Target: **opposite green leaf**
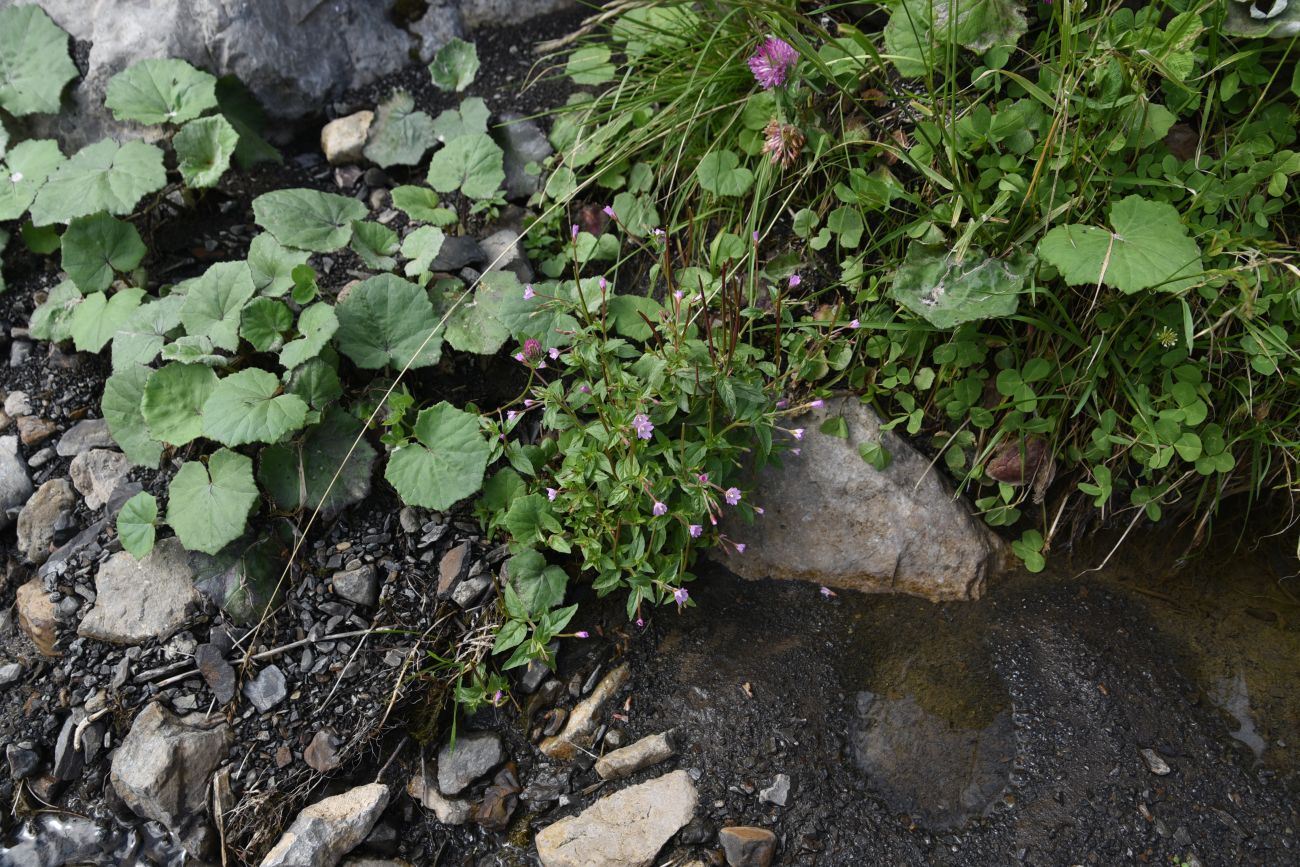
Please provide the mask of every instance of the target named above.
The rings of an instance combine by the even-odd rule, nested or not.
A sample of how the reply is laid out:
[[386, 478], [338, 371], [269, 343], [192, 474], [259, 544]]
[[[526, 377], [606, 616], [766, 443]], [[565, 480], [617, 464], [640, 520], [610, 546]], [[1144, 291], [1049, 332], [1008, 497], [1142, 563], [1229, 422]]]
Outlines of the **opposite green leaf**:
[[182, 124], [197, 117], [217, 105], [215, 93], [216, 78], [179, 59], [151, 59], [136, 63], [111, 78], [108, 83], [105, 104], [118, 120], [132, 120], [147, 124]]
[[491, 448], [481, 432], [477, 415], [459, 410], [444, 401], [419, 413], [414, 432], [420, 443], [410, 443], [396, 449], [390, 457], [385, 476], [406, 503], [432, 509], [443, 510], [480, 490]]
[[351, 237], [352, 223], [365, 217], [367, 212], [366, 206], [356, 199], [309, 189], [288, 189], [266, 193], [253, 200], [254, 215], [257, 223], [272, 234], [283, 245], [313, 252], [332, 252], [345, 246]]
[[255, 368], [249, 368], [221, 379], [203, 406], [203, 431], [206, 436], [227, 446], [236, 446], [254, 442], [275, 443], [289, 433], [302, 428], [308, 407], [301, 398], [291, 394], [279, 394], [281, 384], [274, 374]]
[[505, 179], [502, 149], [486, 134], [471, 134], [454, 139], [431, 158], [427, 181], [436, 191], [446, 193], [459, 189], [467, 197], [475, 199], [486, 199], [494, 196]]
[[239, 339], [238, 332], [243, 307], [255, 293], [251, 272], [245, 261], [215, 263], [199, 278], [185, 282], [186, 297], [181, 309], [181, 319], [188, 335], [208, 337], [214, 346], [232, 352], [238, 348]]
[[247, 261], [256, 290], [263, 295], [272, 296], [279, 296], [290, 290], [294, 284], [292, 273], [294, 268], [306, 264], [310, 256], [309, 252], [288, 249], [280, 245], [272, 234], [264, 233], [255, 237], [250, 245]]
[[77, 350], [85, 352], [99, 352], [113, 337], [117, 330], [130, 320], [146, 293], [141, 289], [129, 287], [116, 292], [109, 300], [103, 291], [90, 294], [73, 312], [71, 320], [71, 335]]
[[358, 284], [336, 308], [339, 325], [337, 336], [337, 348], [362, 369], [375, 369], [391, 366], [399, 370], [407, 366], [424, 367], [436, 364], [441, 354], [442, 334], [432, 334], [439, 322], [425, 290], [394, 275], [382, 274]]
[[289, 342], [281, 352], [279, 361], [286, 370], [291, 370], [320, 354], [329, 340], [339, 329], [339, 320], [333, 307], [326, 303], [319, 302], [304, 309], [299, 315], [298, 326], [300, 337]]
[[143, 258], [146, 248], [137, 230], [132, 224], [118, 220], [103, 212], [72, 220], [61, 239], [63, 269], [84, 293], [103, 292], [111, 285], [115, 272], [126, 272], [135, 268]]
[[436, 143], [433, 121], [426, 113], [414, 110], [414, 99], [404, 91], [397, 91], [378, 107], [364, 152], [366, 158], [385, 168], [396, 165], [415, 165], [419, 163], [428, 149]]
[[202, 408], [218, 384], [218, 377], [210, 368], [202, 364], [185, 364], [173, 362], [149, 374], [139, 406], [151, 437], [172, 445], [185, 445], [203, 433]]
[[162, 151], [153, 145], [133, 140], [121, 145], [106, 139], [86, 147], [58, 166], [38, 193], [30, 211], [32, 222], [39, 226], [58, 222], [62, 223], [103, 210], [116, 215], [129, 215], [144, 196], [162, 189], [166, 182]]
[[453, 38], [436, 53], [429, 69], [433, 83], [442, 90], [462, 91], [473, 81], [479, 68], [479, 62], [475, 46], [458, 38]]
[[38, 5], [10, 5], [0, 10], [0, 107], [16, 117], [37, 113], [53, 113], [59, 111], [61, 94], [66, 84], [77, 76], [78, 71], [69, 54], [69, 38]]
[[57, 143], [51, 140], [31, 140], [18, 143], [6, 156], [4, 163], [0, 168], [0, 221], [20, 218], [31, 205], [47, 178], [64, 160]]
[[187, 549], [215, 554], [244, 532], [248, 516], [259, 498], [249, 458], [223, 448], [210, 456], [206, 467], [198, 461], [185, 462], [169, 485], [167, 521]]
[[215, 186], [229, 167], [239, 141], [239, 135], [231, 124], [220, 115], [193, 120], [185, 124], [172, 140], [178, 160], [178, 166], [186, 185], [191, 188], [207, 188]]
[[152, 371], [137, 364], [113, 373], [105, 382], [101, 405], [102, 415], [114, 440], [133, 464], [146, 467], [157, 467], [162, 453], [162, 445], [150, 435], [142, 411], [142, 401], [146, 384]]
[[126, 501], [117, 517], [117, 532], [123, 548], [129, 552], [138, 560], [148, 555], [154, 546], [156, 533], [155, 525], [158, 517], [158, 504], [156, 498], [150, 493], [141, 491]]

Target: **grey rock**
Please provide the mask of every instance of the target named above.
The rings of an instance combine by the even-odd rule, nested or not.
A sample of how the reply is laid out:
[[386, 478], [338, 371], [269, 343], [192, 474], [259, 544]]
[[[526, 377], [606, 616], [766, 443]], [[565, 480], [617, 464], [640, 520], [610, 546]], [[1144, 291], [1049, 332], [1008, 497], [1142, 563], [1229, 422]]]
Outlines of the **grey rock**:
[[260, 713], [267, 713], [287, 697], [286, 679], [282, 671], [275, 665], [268, 665], [254, 678], [245, 682], [243, 686], [243, 693]]
[[86, 717], [84, 712], [77, 711], [66, 717], [56, 741], [52, 773], [57, 780], [68, 781], [76, 779], [81, 773], [84, 766], [84, 758], [81, 752], [75, 748], [74, 741], [77, 724]]
[[723, 827], [719, 832], [719, 841], [724, 851], [729, 867], [769, 867], [775, 854], [776, 840], [775, 834], [770, 830], [749, 826]]
[[0, 666], [0, 688], [5, 688], [16, 682], [21, 678], [24, 671], [24, 667], [21, 663], [11, 662]]
[[28, 396], [26, 392], [19, 390], [8, 393], [4, 400], [4, 412], [10, 417], [14, 419], [31, 414], [33, 410]]
[[216, 644], [208, 643], [199, 646], [195, 651], [194, 660], [207, 685], [220, 705], [225, 705], [233, 699], [236, 689], [236, 675], [234, 669], [225, 658], [223, 651]]
[[19, 513], [17, 523], [18, 548], [30, 562], [41, 564], [49, 556], [58, 528], [69, 523], [75, 499], [72, 487], [66, 479], [59, 478], [46, 481], [28, 501]]
[[333, 867], [350, 851], [365, 839], [387, 805], [389, 798], [389, 787], [378, 783], [372, 783], [323, 800], [304, 808], [261, 863], [262, 867]]
[[666, 842], [692, 819], [696, 806], [698, 793], [685, 770], [671, 773], [602, 798], [578, 815], [563, 819], [542, 830], [536, 837], [538, 855], [543, 867], [648, 867]]
[[539, 746], [540, 751], [551, 758], [568, 761], [576, 757], [580, 749], [588, 746], [598, 721], [598, 716], [608, 701], [613, 698], [627, 682], [630, 676], [630, 669], [625, 663], [611, 671], [588, 696], [573, 709], [564, 728], [559, 734], [545, 739]]
[[1147, 748], [1141, 750], [1140, 753], [1146, 765], [1151, 773], [1160, 776], [1168, 775], [1172, 770], [1168, 763], [1153, 749]]
[[790, 777], [784, 773], [780, 773], [775, 776], [772, 785], [760, 790], [759, 797], [760, 802], [770, 803], [782, 807], [786, 806], [790, 792], [791, 782]]
[[[749, 500], [766, 511], [749, 526], [730, 510], [720, 529], [729, 537], [748, 546], [742, 555], [728, 547], [719, 557], [728, 568], [744, 578], [800, 580], [867, 592], [902, 592], [936, 601], [978, 599], [987, 577], [1003, 568], [1005, 545], [956, 499], [931, 462], [893, 432], [882, 431], [875, 412], [854, 398], [838, 398], [793, 419], [789, 424], [804, 431], [801, 456], [786, 456], [783, 468], [770, 467], [761, 472]], [[859, 457], [859, 444], [883, 444], [892, 462], [880, 472]], [[823, 420], [840, 415], [847, 421], [847, 439], [820, 432]]]
[[377, 603], [379, 586], [375, 566], [371, 564], [365, 564], [355, 568], [334, 573], [332, 577], [334, 592], [342, 598], [363, 606], [373, 606]]
[[430, 265], [431, 271], [455, 272], [467, 266], [481, 264], [488, 261], [484, 250], [474, 238], [467, 236], [453, 236], [445, 239], [442, 246]]
[[409, 31], [418, 41], [417, 49], [421, 62], [426, 63], [431, 62], [436, 52], [454, 38], [463, 38], [466, 34], [455, 0], [438, 0], [430, 2], [423, 16], [410, 24]]
[[468, 570], [468, 555], [470, 547], [469, 542], [464, 542], [448, 550], [442, 557], [439, 563], [439, 578], [437, 586], [437, 594], [439, 598], [444, 599], [449, 598], [457, 583]]
[[472, 29], [484, 24], [498, 25], [506, 21], [517, 22], [577, 5], [574, 0], [460, 0], [460, 11], [465, 26]]
[[34, 469], [38, 468], [46, 464], [56, 456], [55, 449], [48, 447], [44, 447], [31, 456], [27, 462], [30, 467]]
[[516, 113], [505, 113], [500, 116], [501, 125], [494, 128], [493, 135], [504, 154], [504, 168], [506, 175], [506, 189], [508, 197], [514, 199], [527, 199], [540, 188], [541, 172], [531, 174], [525, 169], [531, 162], [540, 168], [541, 162], [553, 153], [553, 149], [541, 127], [534, 121]]
[[210, 844], [211, 834], [207, 823], [206, 796], [210, 777], [224, 758], [232, 740], [230, 729], [220, 718], [195, 713], [180, 719], [157, 703], [152, 703], [137, 716], [112, 761], [110, 780], [117, 793], [137, 815], [158, 821], [175, 835], [192, 855], [201, 858]]
[[31, 742], [10, 743], [6, 748], [6, 756], [9, 764], [11, 779], [16, 780], [25, 779], [35, 773], [40, 764], [40, 756]]
[[88, 509], [95, 510], [107, 503], [123, 483], [131, 468], [131, 463], [121, 452], [104, 449], [91, 449], [77, 455], [70, 463], [69, 472], [74, 487], [84, 498]]
[[[61, 574], [66, 568], [66, 563], [72, 556], [88, 549], [97, 543], [99, 535], [107, 524], [107, 519], [101, 519], [88, 526], [75, 536], [54, 551], [40, 568], [37, 573], [42, 577], [53, 574]], [[139, 487], [133, 484], [124, 486], [124, 488]], [[119, 496], [123, 489], [119, 489]]]
[[338, 165], [359, 162], [363, 157], [363, 152], [374, 117], [374, 111], [364, 110], [331, 121], [322, 128], [320, 139], [321, 149], [330, 165]]
[[15, 597], [15, 606], [21, 631], [26, 634], [40, 653], [45, 656], [59, 656], [54, 647], [57, 641], [58, 625], [55, 605], [46, 591], [40, 578], [34, 577], [18, 588]]
[[541, 765], [520, 796], [522, 800], [530, 802], [535, 808], [557, 801], [564, 792], [568, 789], [573, 772], [573, 768], [560, 768], [549, 765]]
[[460, 799], [446, 797], [439, 792], [430, 767], [426, 765], [413, 775], [407, 786], [407, 793], [427, 809], [433, 812], [438, 821], [444, 825], [453, 826], [463, 825], [468, 821], [472, 808], [470, 802]]
[[446, 795], [457, 795], [477, 779], [486, 774], [506, 758], [500, 736], [492, 731], [461, 733], [452, 744], [450, 740], [440, 748], [437, 760], [437, 776], [439, 790]]
[[408, 534], [413, 534], [419, 531], [421, 524], [421, 520], [417, 509], [410, 506], [406, 506], [401, 509], [399, 513], [399, 524], [403, 531]]
[[150, 639], [166, 640], [187, 620], [200, 598], [193, 584], [194, 572], [190, 558], [178, 539], [172, 537], [159, 542], [142, 561], [121, 550], [100, 566], [96, 574], [96, 603], [79, 625], [79, 635], [113, 643], [138, 644]]
[[480, 245], [484, 251], [487, 272], [498, 271], [508, 271], [514, 273], [522, 283], [532, 279], [533, 273], [524, 252], [519, 233], [512, 228], [502, 228], [480, 240]]
[[452, 592], [452, 600], [463, 609], [467, 609], [473, 606], [481, 597], [491, 584], [491, 579], [485, 573], [466, 579], [458, 584]]
[[57, 454], [62, 457], [74, 457], [92, 449], [101, 448], [114, 448], [115, 444], [108, 430], [105, 419], [85, 419], [74, 424], [60, 439], [56, 448]]
[[333, 729], [327, 727], [318, 731], [304, 751], [304, 759], [309, 766], [321, 773], [327, 773], [337, 768], [341, 762], [339, 751], [341, 741]]
[[0, 437], [0, 530], [7, 528], [33, 494], [34, 489], [27, 466], [19, 455], [18, 438], [12, 435]]
[[605, 780], [621, 779], [670, 758], [675, 752], [666, 732], [646, 737], [630, 745], [606, 754], [596, 761], [595, 768], [598, 775]]

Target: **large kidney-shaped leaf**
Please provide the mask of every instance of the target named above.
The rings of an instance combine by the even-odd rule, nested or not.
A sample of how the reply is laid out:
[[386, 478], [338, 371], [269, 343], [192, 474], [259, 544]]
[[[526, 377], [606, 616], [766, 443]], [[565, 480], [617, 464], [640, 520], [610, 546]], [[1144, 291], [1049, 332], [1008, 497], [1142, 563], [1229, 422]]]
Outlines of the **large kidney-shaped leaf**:
[[32, 140], [19, 143], [5, 155], [4, 164], [0, 166], [0, 220], [10, 220], [20, 218], [31, 205], [48, 177], [64, 160], [57, 143], [51, 140]]
[[1031, 254], [1018, 253], [1006, 259], [986, 256], [979, 248], [971, 248], [960, 260], [950, 251], [937, 251], [915, 244], [895, 273], [889, 294], [903, 306], [939, 328], [953, 328], [965, 322], [1009, 316], [1015, 313], [1025, 281], [1037, 262]]
[[84, 293], [103, 292], [111, 285], [115, 271], [125, 272], [137, 267], [147, 249], [133, 224], [118, 220], [102, 212], [72, 220], [61, 239], [63, 269]]
[[139, 365], [131, 365], [113, 373], [106, 381], [101, 402], [101, 411], [111, 436], [131, 462], [137, 466], [157, 467], [162, 453], [162, 445], [150, 433], [142, 412], [142, 401], [146, 384], [151, 374], [150, 369]]
[[117, 533], [123, 547], [137, 559], [141, 559], [148, 555], [153, 548], [156, 534], [155, 526], [158, 515], [158, 504], [156, 499], [151, 493], [140, 491], [125, 502], [117, 518]]
[[105, 104], [118, 120], [129, 120], [149, 124], [182, 124], [217, 106], [215, 91], [216, 78], [179, 59], [151, 59], [136, 63], [113, 76], [107, 86]]
[[115, 293], [110, 300], [103, 292], [92, 293], [73, 311], [71, 322], [71, 335], [77, 350], [85, 352], [99, 352], [113, 337], [116, 332], [131, 319], [146, 293], [139, 288], [127, 287]]
[[425, 112], [414, 110], [414, 99], [406, 91], [397, 91], [378, 107], [364, 152], [365, 157], [383, 167], [418, 164], [428, 150], [436, 141], [433, 121]]
[[325, 412], [321, 422], [308, 430], [300, 443], [287, 443], [267, 447], [261, 452], [259, 478], [277, 507], [284, 511], [295, 511], [300, 508], [319, 509], [326, 519], [348, 505], [359, 502], [369, 494], [376, 451], [364, 437], [359, 438], [363, 424], [339, 407], [330, 407]]
[[354, 222], [350, 248], [359, 255], [368, 268], [378, 271], [391, 271], [396, 265], [396, 261], [393, 257], [399, 246], [398, 234], [387, 226], [377, 222], [363, 220]]
[[248, 516], [259, 498], [250, 458], [224, 448], [209, 456], [206, 467], [199, 461], [185, 462], [171, 481], [168, 492], [167, 521], [187, 549], [215, 554], [243, 533]]
[[59, 342], [71, 338], [70, 324], [72, 315], [82, 302], [82, 294], [71, 280], [64, 280], [51, 289], [46, 300], [34, 310], [29, 325], [30, 334], [37, 339]]
[[234, 127], [220, 115], [193, 120], [185, 124], [172, 140], [178, 160], [178, 168], [187, 186], [193, 188], [206, 188], [215, 186], [229, 167], [239, 141], [239, 136]]
[[442, 335], [432, 333], [439, 323], [425, 290], [394, 275], [382, 274], [356, 285], [336, 309], [339, 325], [336, 338], [339, 349], [361, 368], [374, 369], [390, 366], [397, 368], [430, 366], [437, 363], [441, 353]]
[[299, 315], [298, 325], [299, 337], [289, 342], [280, 353], [279, 361], [286, 370], [292, 370], [320, 353], [339, 327], [339, 320], [333, 307], [321, 301], [306, 308]]
[[1094, 226], [1074, 224], [1052, 228], [1039, 243], [1039, 255], [1059, 270], [1066, 282], [1072, 285], [1103, 283], [1127, 294], [1152, 288], [1167, 292], [1179, 292], [1195, 284], [1203, 272], [1200, 247], [1188, 234], [1175, 208], [1167, 203], [1149, 201], [1137, 196], [1128, 196], [1112, 205], [1109, 216], [1113, 232]]
[[462, 101], [458, 109], [448, 109], [441, 112], [433, 123], [433, 130], [437, 139], [443, 143], [470, 134], [487, 132], [491, 112], [482, 98], [471, 97]]
[[458, 38], [453, 38], [437, 52], [429, 68], [433, 84], [444, 90], [462, 91], [473, 81], [479, 68], [479, 61], [475, 45]]
[[0, 107], [14, 116], [22, 116], [34, 113], [52, 113], [59, 111], [61, 94], [66, 84], [77, 76], [77, 69], [68, 52], [69, 39], [67, 33], [60, 29], [38, 5], [9, 5], [0, 10]]
[[903, 0], [895, 6], [883, 32], [887, 56], [904, 76], [918, 77], [924, 75], [935, 61], [935, 46], [961, 45], [975, 52], [983, 52], [996, 45], [1014, 45], [1028, 29], [1022, 0]]
[[480, 428], [478, 415], [459, 410], [444, 401], [419, 413], [415, 427], [417, 441], [398, 447], [390, 456], [385, 476], [406, 503], [441, 511], [477, 492], [481, 487], [491, 449]]
[[364, 218], [367, 212], [365, 204], [353, 198], [307, 189], [288, 189], [266, 193], [254, 199], [253, 206], [256, 222], [270, 233], [284, 246], [317, 252], [331, 252], [346, 246], [351, 237], [353, 221]]
[[255, 288], [263, 295], [274, 296], [282, 295], [294, 286], [293, 271], [296, 267], [307, 264], [311, 253], [302, 251], [284, 248], [270, 233], [263, 233], [255, 237], [250, 244], [247, 260]]
[[274, 443], [289, 433], [300, 429], [305, 421], [308, 405], [294, 394], [280, 394], [280, 383], [275, 375], [257, 368], [248, 368], [220, 380], [204, 404], [202, 411], [203, 432], [206, 436], [227, 446], [237, 446], [253, 442]]
[[461, 136], [452, 140], [431, 158], [427, 181], [438, 192], [448, 193], [458, 189], [466, 196], [475, 199], [485, 199], [494, 196], [505, 179], [502, 150], [489, 135], [480, 133]]
[[167, 183], [162, 151], [155, 146], [138, 141], [130, 141], [120, 145], [108, 138], [86, 147], [58, 166], [38, 193], [30, 211], [32, 222], [38, 226], [65, 222], [103, 210], [115, 215], [128, 215], [145, 195], [159, 190]]
[[140, 408], [151, 437], [172, 445], [185, 445], [203, 433], [203, 407], [217, 386], [218, 378], [211, 368], [202, 364], [186, 364], [174, 362], [150, 373], [144, 387]]
[[233, 352], [238, 348], [239, 338], [238, 332], [243, 308], [255, 291], [250, 270], [245, 261], [215, 263], [199, 278], [185, 283], [185, 300], [181, 308], [181, 320], [188, 335], [206, 337], [212, 341], [213, 346]]
[[457, 350], [483, 354], [493, 354], [500, 350], [509, 338], [522, 335], [534, 315], [540, 313], [544, 305], [540, 297], [526, 298], [516, 276], [510, 272], [489, 272], [483, 275], [473, 296], [462, 302], [453, 313], [447, 324], [447, 340]]
[[712, 151], [702, 158], [696, 170], [696, 175], [701, 187], [708, 192], [721, 197], [734, 197], [744, 195], [753, 183], [753, 175], [750, 170], [739, 165], [739, 157], [733, 152], [728, 150]]

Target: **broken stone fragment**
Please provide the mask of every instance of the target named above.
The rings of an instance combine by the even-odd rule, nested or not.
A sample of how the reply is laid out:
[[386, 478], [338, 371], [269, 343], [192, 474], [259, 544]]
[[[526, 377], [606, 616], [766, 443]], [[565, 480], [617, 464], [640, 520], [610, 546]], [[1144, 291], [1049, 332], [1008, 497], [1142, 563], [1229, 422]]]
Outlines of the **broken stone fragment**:
[[570, 714], [564, 729], [557, 735], [548, 738], [540, 744], [539, 749], [549, 757], [565, 761], [575, 759], [579, 749], [589, 747], [592, 735], [598, 723], [598, 717], [604, 706], [627, 682], [630, 676], [630, 668], [625, 664], [617, 667], [604, 678], [590, 695], [576, 706]]
[[333, 165], [359, 162], [363, 157], [363, 152], [374, 116], [373, 111], [363, 110], [347, 116], [336, 119], [326, 124], [321, 130], [321, 148], [328, 162]]
[[668, 759], [675, 753], [666, 732], [646, 737], [628, 746], [608, 753], [596, 761], [595, 770], [603, 780], [612, 780], [630, 776], [638, 771]]
[[323, 800], [304, 808], [261, 863], [261, 867], [318, 867], [332, 867], [366, 838], [387, 805], [390, 791], [384, 784], [372, 783]]

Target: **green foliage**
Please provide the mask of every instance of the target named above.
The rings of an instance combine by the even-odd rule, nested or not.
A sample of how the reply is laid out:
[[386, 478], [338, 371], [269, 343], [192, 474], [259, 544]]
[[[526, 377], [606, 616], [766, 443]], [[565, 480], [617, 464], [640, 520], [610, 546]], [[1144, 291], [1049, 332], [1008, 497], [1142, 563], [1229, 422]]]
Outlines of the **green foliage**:
[[442, 90], [462, 91], [472, 83], [479, 68], [479, 62], [475, 46], [458, 38], [453, 38], [437, 52], [429, 68], [433, 83]]
[[0, 168], [0, 220], [18, 219], [29, 208], [48, 177], [64, 160], [56, 142], [49, 140], [29, 140], [15, 145], [4, 157], [3, 164]]
[[378, 369], [390, 366], [398, 369], [426, 367], [437, 363], [441, 354], [442, 335], [435, 332], [438, 321], [426, 291], [394, 275], [382, 274], [357, 284], [336, 309], [338, 324], [337, 340], [339, 350], [363, 369]]
[[111, 285], [115, 272], [128, 272], [138, 266], [147, 251], [138, 231], [132, 224], [118, 220], [102, 212], [72, 220], [61, 239], [63, 269], [83, 293], [102, 293]]
[[365, 205], [353, 198], [306, 189], [289, 189], [265, 193], [253, 200], [254, 215], [258, 225], [267, 230], [282, 246], [315, 252], [332, 252], [346, 246], [350, 238], [354, 221], [363, 219], [367, 213]]
[[261, 451], [259, 477], [277, 508], [289, 513], [302, 508], [313, 510], [320, 509], [324, 517], [329, 518], [343, 508], [360, 501], [369, 493], [373, 465], [377, 456], [375, 449], [363, 438], [358, 439], [363, 424], [338, 407], [330, 407], [325, 412], [320, 424], [313, 426], [300, 441], [267, 447]]
[[133, 364], [116, 371], [106, 380], [101, 403], [101, 411], [111, 435], [130, 461], [137, 466], [157, 467], [162, 454], [162, 445], [151, 433], [144, 416], [142, 407], [146, 385], [151, 378], [149, 368]]
[[162, 189], [166, 182], [162, 150], [152, 145], [133, 140], [120, 145], [108, 138], [81, 150], [53, 170], [37, 194], [30, 210], [31, 219], [38, 226], [69, 221], [101, 211], [116, 215], [129, 215], [144, 196]]
[[58, 111], [63, 88], [79, 74], [68, 52], [69, 38], [38, 5], [10, 5], [0, 10], [0, 108], [16, 117], [37, 113], [53, 113]]
[[733, 151], [723, 150], [707, 154], [700, 162], [696, 170], [699, 183], [704, 190], [718, 196], [734, 197], [741, 196], [748, 192], [753, 183], [754, 177], [750, 170], [740, 165], [739, 157]]
[[192, 337], [204, 337], [211, 341], [212, 346], [234, 352], [238, 347], [242, 309], [255, 293], [251, 272], [246, 262], [224, 262], [211, 265], [201, 277], [186, 282], [179, 287], [184, 290], [185, 298], [180, 310], [180, 318], [187, 334]]
[[457, 409], [444, 401], [420, 412], [414, 427], [415, 441], [398, 447], [390, 458], [385, 476], [405, 502], [431, 509], [442, 510], [480, 490], [491, 450], [481, 431], [477, 416]]
[[308, 408], [301, 398], [292, 394], [282, 394], [279, 380], [272, 374], [253, 367], [230, 375], [220, 380], [202, 406], [203, 434], [211, 439], [231, 447], [254, 442], [273, 443], [303, 426]]
[[289, 291], [294, 285], [292, 273], [295, 268], [306, 264], [310, 256], [309, 252], [288, 249], [280, 245], [274, 236], [267, 232], [254, 237], [250, 245], [247, 262], [256, 290], [264, 295], [279, 296]]
[[187, 549], [215, 555], [244, 532], [247, 519], [259, 498], [253, 475], [252, 462], [248, 457], [223, 448], [209, 455], [206, 466], [200, 461], [188, 461], [181, 466], [169, 485], [167, 521]]
[[193, 120], [185, 124], [174, 137], [173, 143], [178, 159], [178, 168], [187, 186], [195, 189], [215, 186], [230, 166], [231, 159], [235, 155], [239, 141], [239, 135], [231, 123], [220, 115]]
[[144, 291], [136, 288], [126, 287], [113, 294], [110, 299], [104, 292], [95, 292], [88, 296], [73, 310], [70, 321], [70, 334], [78, 351], [98, 352], [112, 339], [117, 330], [130, 321], [145, 295]]
[[450, 141], [431, 158], [427, 180], [434, 190], [444, 193], [459, 191], [471, 199], [486, 199], [494, 196], [505, 179], [503, 164], [503, 151], [486, 133], [474, 133], [460, 136]]
[[155, 542], [158, 505], [156, 498], [150, 493], [142, 491], [134, 495], [126, 501], [117, 517], [117, 532], [123, 547], [137, 559], [142, 559], [152, 551]]
[[396, 165], [417, 165], [435, 141], [434, 121], [425, 113], [415, 110], [413, 98], [404, 91], [397, 91], [378, 106], [364, 152], [366, 158], [386, 168]]
[[987, 256], [978, 249], [970, 249], [963, 260], [951, 252], [928, 250], [918, 244], [909, 249], [906, 260], [899, 266], [890, 288], [890, 295], [906, 308], [939, 328], [952, 328], [967, 322], [1010, 316], [1016, 312], [1026, 279], [1032, 272], [1036, 262], [1033, 256], [1021, 253], [1004, 260]]
[[150, 374], [144, 386], [143, 396], [138, 405], [150, 436], [159, 441], [175, 446], [185, 445], [204, 433], [203, 407], [218, 385], [218, 376], [205, 364], [172, 362]]
[[151, 125], [170, 123], [178, 126], [194, 119], [217, 106], [215, 77], [178, 59], [155, 59], [141, 61], [114, 75], [107, 84], [105, 104], [118, 120], [135, 121]]

